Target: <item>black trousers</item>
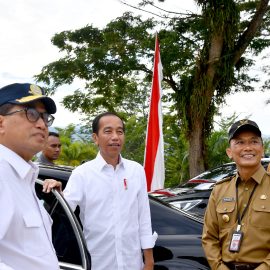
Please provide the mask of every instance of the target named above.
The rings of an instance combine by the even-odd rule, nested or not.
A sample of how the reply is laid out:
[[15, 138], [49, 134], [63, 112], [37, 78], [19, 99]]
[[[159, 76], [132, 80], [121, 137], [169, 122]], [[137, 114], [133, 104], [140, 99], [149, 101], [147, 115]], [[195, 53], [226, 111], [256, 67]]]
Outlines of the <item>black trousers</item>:
[[225, 265], [231, 270], [252, 270], [256, 269], [259, 265], [260, 264], [248, 263], [242, 263], [232, 262], [226, 263], [224, 262]]

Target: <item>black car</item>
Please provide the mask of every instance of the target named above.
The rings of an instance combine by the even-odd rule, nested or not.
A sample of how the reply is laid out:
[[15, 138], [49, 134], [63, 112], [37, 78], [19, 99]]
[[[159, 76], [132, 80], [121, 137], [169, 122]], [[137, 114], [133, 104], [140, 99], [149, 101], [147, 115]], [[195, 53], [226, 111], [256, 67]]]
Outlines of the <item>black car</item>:
[[176, 207], [185, 211], [187, 211], [197, 215], [203, 218], [208, 202], [210, 195], [212, 191], [212, 188], [211, 188], [207, 190], [198, 190], [194, 188], [183, 193], [183, 194], [171, 197], [163, 198], [164, 201]]
[[58, 258], [59, 264], [60, 269], [67, 270], [91, 270], [91, 258], [86, 246], [86, 244], [80, 224], [75, 215], [63, 197], [58, 191], [54, 190], [50, 193], [46, 193], [42, 192], [43, 181], [37, 178], [35, 187], [38, 198], [40, 199], [48, 213], [49, 213], [53, 221], [52, 232], [52, 241]]
[[[203, 224], [203, 220], [195, 215], [190, 214], [149, 195], [152, 223], [153, 230], [157, 232], [159, 236], [153, 249], [155, 262], [154, 270], [176, 270], [180, 269], [201, 270], [210, 270], [201, 245], [201, 236]], [[54, 220], [53, 231], [53, 241], [61, 267], [68, 270], [75, 269], [90, 269], [90, 255], [87, 253], [85, 241], [82, 235], [81, 225], [79, 220], [70, 210], [62, 196], [56, 191], [53, 192], [58, 196], [42, 193], [41, 188], [36, 186], [37, 194], [44, 202], [45, 207], [48, 211]], [[51, 178], [60, 180], [65, 187], [72, 170], [70, 167], [48, 166], [39, 165], [40, 169], [39, 178], [44, 179]], [[62, 202], [66, 208], [66, 212], [60, 209]], [[66, 223], [74, 224], [67, 228]]]
[[[178, 195], [182, 196], [190, 193], [190, 191], [194, 190], [194, 193], [200, 194], [200, 190], [211, 190], [215, 184], [217, 182], [225, 178], [232, 176], [236, 174], [236, 166], [235, 162], [230, 162], [216, 167], [206, 171], [200, 174], [184, 183], [179, 185], [176, 187], [161, 189], [151, 192], [154, 196], [161, 199], [165, 199], [165, 201], [173, 201], [177, 198], [169, 198]], [[267, 167], [270, 162], [270, 158], [261, 158], [261, 162], [265, 169], [267, 169]], [[181, 208], [185, 210], [187, 208]]]
[[[220, 166], [205, 172], [193, 178], [186, 183], [182, 185], [174, 190], [174, 196], [165, 196], [161, 198], [166, 202], [172, 204], [172, 205], [181, 209], [203, 217], [208, 203], [208, 200], [215, 183], [225, 178], [234, 176], [236, 173], [236, 163], [232, 162]], [[262, 158], [261, 162], [264, 168], [267, 169], [270, 159], [268, 158]]]

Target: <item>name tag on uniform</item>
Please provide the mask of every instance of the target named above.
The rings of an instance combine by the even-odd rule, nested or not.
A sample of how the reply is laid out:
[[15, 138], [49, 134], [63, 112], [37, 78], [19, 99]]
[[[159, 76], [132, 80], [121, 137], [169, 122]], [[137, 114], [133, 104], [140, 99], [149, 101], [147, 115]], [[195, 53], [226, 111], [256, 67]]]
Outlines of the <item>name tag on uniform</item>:
[[234, 252], [239, 252], [243, 236], [243, 232], [239, 231], [234, 231], [232, 235], [231, 241], [229, 247], [229, 251]]
[[231, 202], [235, 200], [233, 197], [225, 197], [221, 199], [223, 200], [221, 201], [226, 202]]

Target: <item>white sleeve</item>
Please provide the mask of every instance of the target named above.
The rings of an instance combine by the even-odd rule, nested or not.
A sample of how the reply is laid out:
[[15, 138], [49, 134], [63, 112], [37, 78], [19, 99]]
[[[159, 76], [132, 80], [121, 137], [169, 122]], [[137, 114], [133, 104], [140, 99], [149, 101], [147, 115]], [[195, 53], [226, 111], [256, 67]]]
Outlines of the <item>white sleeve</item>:
[[84, 189], [83, 185], [85, 181], [83, 181], [84, 178], [82, 173], [78, 171], [75, 169], [72, 173], [65, 188], [63, 192], [65, 198], [73, 211], [75, 210], [77, 205], [80, 205], [84, 195]]
[[139, 227], [140, 236], [141, 248], [144, 249], [153, 248], [155, 244], [155, 242], [157, 238], [157, 233], [152, 234], [151, 216], [150, 211], [149, 200], [147, 190], [145, 172], [142, 166], [141, 168], [141, 180], [141, 188], [138, 196], [139, 214], [139, 223], [140, 229]]

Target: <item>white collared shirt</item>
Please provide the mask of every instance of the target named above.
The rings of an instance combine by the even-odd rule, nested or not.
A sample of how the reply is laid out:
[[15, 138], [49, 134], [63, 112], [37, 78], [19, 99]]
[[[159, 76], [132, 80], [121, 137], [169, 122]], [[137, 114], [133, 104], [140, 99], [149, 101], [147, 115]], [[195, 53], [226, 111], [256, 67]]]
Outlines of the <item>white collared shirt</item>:
[[38, 174], [38, 167], [31, 162], [27, 162], [11, 150], [0, 144], [0, 236], [0, 270], [55, 270], [59, 269], [58, 262], [51, 240], [51, 219], [41, 203], [36, 196], [34, 185]]
[[75, 169], [72, 174], [64, 191], [64, 195], [73, 210], [79, 205], [80, 207], [80, 216], [83, 226], [84, 233], [92, 260], [92, 270], [141, 270], [143, 266], [142, 257], [142, 249], [152, 248], [155, 244], [155, 240], [152, 234], [150, 211], [144, 170], [142, 166], [135, 162], [122, 158], [116, 168], [106, 163], [99, 152], [97, 156], [94, 160], [85, 163]]

